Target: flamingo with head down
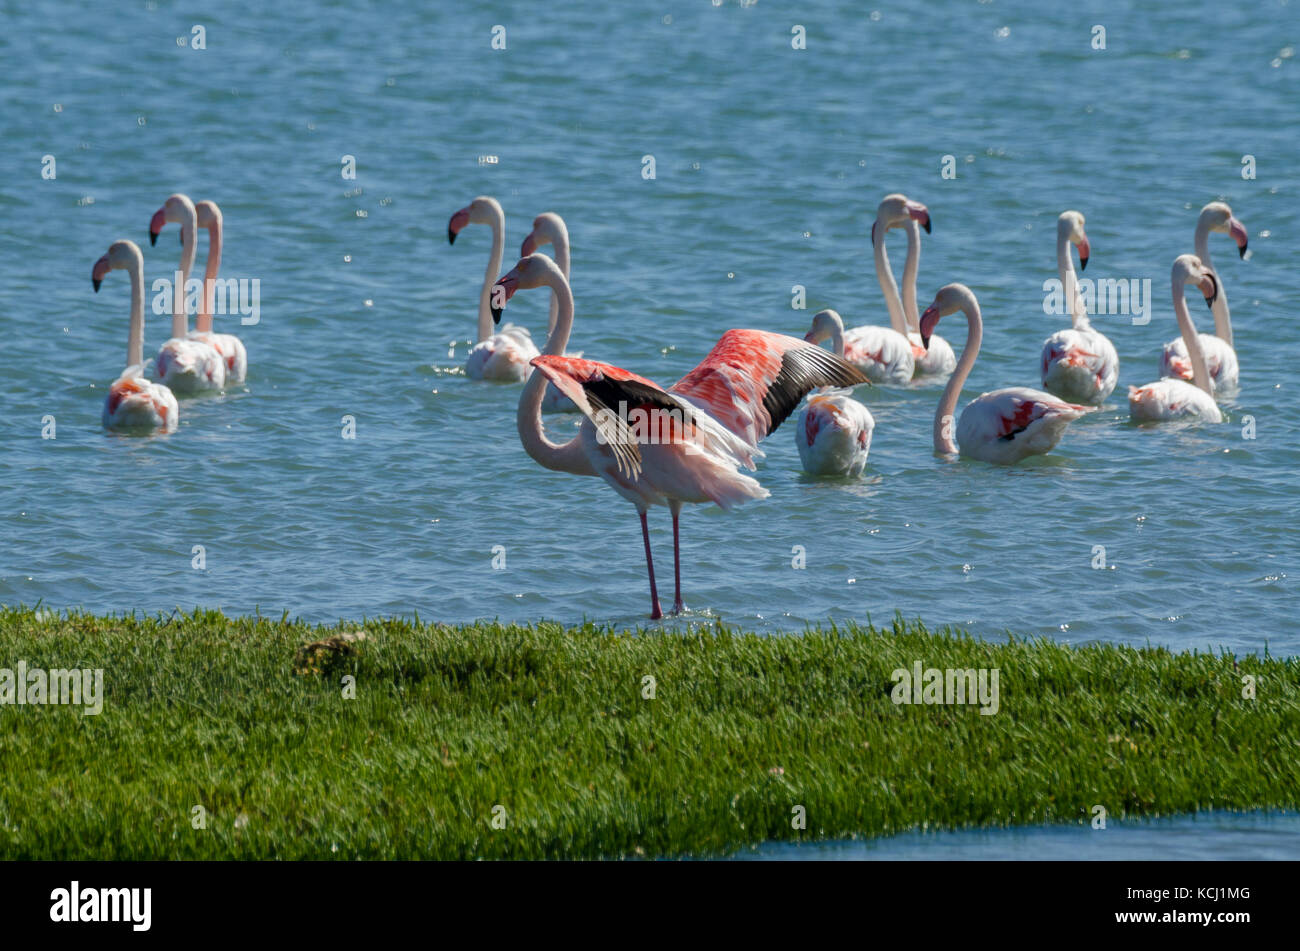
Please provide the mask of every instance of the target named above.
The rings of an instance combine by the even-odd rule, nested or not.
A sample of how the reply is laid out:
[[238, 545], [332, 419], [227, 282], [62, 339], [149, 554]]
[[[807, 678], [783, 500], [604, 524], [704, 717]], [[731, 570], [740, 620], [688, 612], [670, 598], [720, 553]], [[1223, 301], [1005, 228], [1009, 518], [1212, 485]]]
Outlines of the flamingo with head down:
[[182, 250], [179, 273], [181, 278], [173, 289], [174, 297], [172, 335], [161, 347], [156, 362], [156, 377], [175, 393], [192, 394], [222, 390], [226, 381], [226, 361], [209, 343], [189, 337], [184, 285], [188, 281], [196, 256], [197, 211], [188, 196], [178, 193], [170, 196], [165, 203], [152, 217], [150, 224], [150, 240], [153, 245], [166, 223], [180, 223]]
[[1045, 390], [1064, 400], [1077, 403], [1100, 404], [1112, 393], [1118, 380], [1119, 362], [1116, 350], [1109, 339], [1091, 326], [1080, 294], [1070, 252], [1070, 244], [1077, 246], [1081, 270], [1086, 269], [1090, 254], [1090, 246], [1084, 229], [1085, 219], [1081, 213], [1072, 210], [1063, 212], [1058, 218], [1057, 233], [1058, 274], [1064, 293], [1070, 302], [1072, 327], [1055, 333], [1045, 341], [1041, 356], [1041, 378]]
[[[669, 389], [610, 364], [563, 356], [573, 321], [573, 297], [561, 271], [547, 256], [536, 253], [522, 259], [495, 284], [493, 303], [494, 319], [517, 290], [548, 286], [559, 297], [557, 321], [541, 355], [531, 362], [538, 371], [526, 384], [518, 405], [517, 426], [525, 451], [544, 468], [581, 475], [599, 475], [621, 496], [633, 503], [639, 513], [650, 584], [651, 618], [661, 617], [646, 517], [650, 505], [665, 505], [672, 514], [674, 544], [675, 612], [684, 611], [680, 581], [679, 514], [684, 503], [714, 503], [725, 509], [770, 494], [755, 479], [738, 471], [741, 466], [753, 469], [759, 440], [778, 427], [809, 390], [821, 386], [851, 386], [866, 382], [861, 371], [822, 349], [788, 336], [754, 330], [727, 330], [704, 361]], [[541, 402], [547, 379], [568, 395], [585, 415], [578, 434], [561, 445], [548, 440], [541, 425]]]
[[469, 205], [454, 213], [448, 224], [448, 241], [453, 245], [460, 231], [468, 224], [487, 224], [492, 230], [492, 246], [480, 294], [477, 325], [477, 341], [471, 349], [466, 362], [466, 373], [470, 378], [509, 382], [520, 382], [528, 378], [531, 371], [529, 361], [539, 353], [527, 329], [509, 323], [494, 333], [489, 297], [503, 264], [505, 220], [502, 207], [494, 198], [479, 195]]
[[213, 313], [215, 306], [216, 283], [222, 258], [223, 236], [223, 216], [217, 204], [210, 200], [203, 200], [195, 204], [198, 227], [207, 229], [209, 234], [209, 250], [205, 268], [203, 299], [196, 319], [195, 330], [187, 337], [206, 343], [218, 352], [226, 363], [226, 383], [239, 383], [245, 381], [247, 368], [247, 352], [241, 340], [236, 335], [213, 333]]
[[[1239, 380], [1239, 366], [1235, 349], [1229, 309], [1222, 283], [1216, 273], [1217, 297], [1212, 308], [1215, 325], [1215, 334], [1199, 334], [1208, 373], [1216, 390], [1230, 390], [1237, 387]], [[1205, 205], [1199, 216], [1194, 236], [1195, 255], [1204, 267], [1214, 270], [1209, 254], [1208, 237], [1211, 231], [1229, 234], [1237, 245], [1240, 257], [1244, 259], [1248, 253], [1248, 233], [1244, 225], [1234, 216], [1231, 208], [1223, 202], [1213, 202]], [[1194, 378], [1186, 340], [1181, 336], [1164, 345], [1159, 371], [1161, 375], [1190, 381]]]
[[[804, 470], [812, 475], [857, 477], [863, 473], [868, 459], [875, 421], [868, 408], [845, 391], [828, 390], [809, 394], [804, 409], [800, 412], [795, 429], [795, 441]], [[835, 311], [827, 308], [813, 316], [813, 327], [804, 339], [810, 342], [828, 333], [832, 343], [832, 352], [842, 358], [844, 350], [844, 335], [842, 317]]]
[[143, 375], [144, 296], [143, 256], [138, 246], [129, 240], [119, 240], [111, 245], [106, 253], [96, 261], [92, 269], [92, 287], [97, 294], [103, 280], [111, 270], [121, 269], [129, 272], [131, 291], [131, 304], [126, 368], [110, 386], [102, 412], [102, 424], [109, 430], [131, 432], [174, 432], [178, 426], [179, 410], [176, 398], [168, 387], [148, 381]]
[[962, 310], [968, 320], [968, 335], [955, 370], [943, 392], [934, 419], [933, 436], [935, 453], [960, 455], [992, 463], [1013, 464], [1033, 455], [1047, 453], [1060, 441], [1068, 424], [1096, 408], [1065, 402], [1047, 393], [1025, 387], [1011, 387], [984, 393], [966, 405], [957, 421], [953, 415], [960, 392], [977, 358], [982, 339], [982, 322], [979, 305], [973, 292], [963, 284], [953, 283], [941, 288], [920, 319], [922, 341], [928, 340], [941, 317]]
[[1171, 273], [1173, 306], [1192, 372], [1192, 383], [1179, 378], [1167, 377], [1140, 387], [1129, 387], [1130, 417], [1139, 422], [1167, 421], [1197, 417], [1213, 422], [1222, 422], [1222, 414], [1213, 396], [1214, 388], [1202, 342], [1207, 336], [1197, 334], [1186, 303], [1185, 286], [1194, 283], [1202, 292], [1208, 305], [1212, 308], [1220, 292], [1220, 285], [1216, 274], [1195, 255], [1183, 254], [1175, 260]]

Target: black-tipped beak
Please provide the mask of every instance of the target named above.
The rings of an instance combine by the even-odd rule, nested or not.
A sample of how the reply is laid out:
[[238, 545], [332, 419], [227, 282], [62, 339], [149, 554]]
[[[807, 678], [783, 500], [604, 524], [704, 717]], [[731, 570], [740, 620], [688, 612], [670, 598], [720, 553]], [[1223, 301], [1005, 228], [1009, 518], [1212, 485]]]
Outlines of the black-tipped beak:
[[96, 278], [92, 278], [92, 282], [93, 290], [97, 293], [100, 288], [102, 282], [101, 279]]
[[1086, 270], [1089, 258], [1088, 256], [1083, 256], [1081, 255], [1079, 259], [1080, 261], [1080, 271]]
[[932, 226], [932, 221], [931, 216], [927, 213], [926, 219], [923, 223], [923, 227], [927, 235], [931, 234]]
[[1239, 246], [1239, 258], [1244, 259], [1246, 256], [1248, 248], [1248, 241], [1243, 241]]
[[[1212, 272], [1207, 272], [1205, 278], [1201, 281], [1199, 285], [1205, 296], [1207, 307], [1212, 308], [1218, 296], [1219, 287], [1216, 275]], [[1205, 293], [1206, 290], [1205, 285], [1206, 280], [1210, 283], [1209, 293]]]
[[494, 306], [490, 306], [491, 313], [493, 318], [494, 325], [499, 325], [503, 309]]
[[448, 240], [450, 245], [454, 245], [458, 233], [449, 226], [448, 229]]
[[158, 236], [158, 232], [150, 230], [150, 242], [151, 246], [156, 246]]

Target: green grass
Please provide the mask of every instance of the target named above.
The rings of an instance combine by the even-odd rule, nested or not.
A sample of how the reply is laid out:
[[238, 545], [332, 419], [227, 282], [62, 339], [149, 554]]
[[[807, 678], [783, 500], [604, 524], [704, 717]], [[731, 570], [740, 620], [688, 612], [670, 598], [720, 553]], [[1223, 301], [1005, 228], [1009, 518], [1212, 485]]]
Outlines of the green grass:
[[[166, 620], [0, 611], [0, 667], [104, 668], [105, 706], [99, 717], [68, 706], [0, 706], [0, 858], [516, 858], [715, 854], [766, 840], [881, 835], [914, 828], [1088, 821], [1097, 803], [1114, 819], [1206, 809], [1300, 808], [1300, 661], [1105, 646], [1070, 649], [1047, 641], [992, 643], [899, 621], [891, 629], [847, 628], [768, 638], [715, 627], [687, 634], [611, 631], [596, 627], [366, 623], [367, 640], [344, 650], [298, 651], [303, 645], [346, 630], [203, 613]], [[891, 702], [891, 671], [920, 659], [926, 667], [999, 668], [1000, 711], [983, 717], [974, 706], [906, 706]], [[1243, 700], [1241, 677], [1256, 677], [1258, 698]], [[807, 830], [791, 828], [795, 805], [806, 808]], [[356, 677], [356, 699], [342, 699], [343, 676]], [[191, 828], [196, 804], [207, 810], [207, 829]], [[656, 678], [655, 699], [642, 699], [642, 677]], [[490, 825], [497, 805], [505, 807], [506, 828]]]

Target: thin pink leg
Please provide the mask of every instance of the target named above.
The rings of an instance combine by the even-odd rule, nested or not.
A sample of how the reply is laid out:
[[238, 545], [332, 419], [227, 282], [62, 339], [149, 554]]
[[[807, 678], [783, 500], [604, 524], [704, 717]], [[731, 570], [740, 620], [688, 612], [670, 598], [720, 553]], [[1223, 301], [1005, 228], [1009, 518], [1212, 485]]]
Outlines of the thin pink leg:
[[680, 506], [676, 505], [672, 507], [673, 539], [674, 549], [674, 568], [675, 596], [673, 614], [680, 614], [686, 610], [681, 595], [680, 570], [679, 518], [680, 512]]
[[658, 597], [651, 552], [646, 511], [639, 512], [643, 537], [649, 578], [652, 609], [651, 619], [656, 620], [663, 617]]

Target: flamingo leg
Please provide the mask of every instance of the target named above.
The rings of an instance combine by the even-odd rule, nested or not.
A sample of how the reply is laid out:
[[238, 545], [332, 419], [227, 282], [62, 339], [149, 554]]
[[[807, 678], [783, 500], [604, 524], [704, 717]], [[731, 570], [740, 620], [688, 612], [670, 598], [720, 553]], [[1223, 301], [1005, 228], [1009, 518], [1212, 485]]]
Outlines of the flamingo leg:
[[686, 609], [681, 595], [680, 570], [679, 519], [681, 508], [680, 502], [675, 501], [671, 506], [673, 529], [675, 594], [673, 614], [682, 614]]
[[639, 513], [644, 543], [649, 579], [652, 608], [651, 619], [656, 620], [663, 617], [658, 597], [652, 559], [646, 511], [642, 509]]

